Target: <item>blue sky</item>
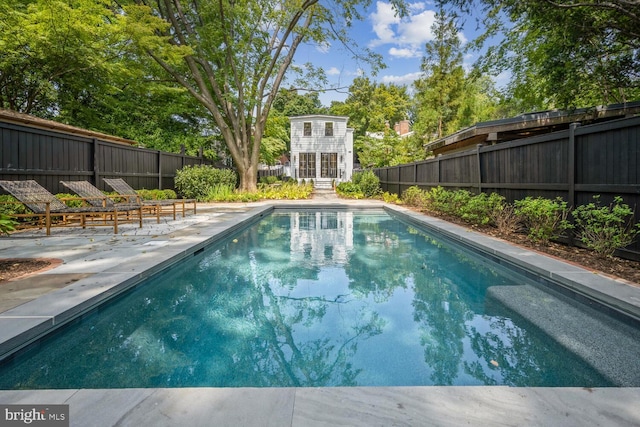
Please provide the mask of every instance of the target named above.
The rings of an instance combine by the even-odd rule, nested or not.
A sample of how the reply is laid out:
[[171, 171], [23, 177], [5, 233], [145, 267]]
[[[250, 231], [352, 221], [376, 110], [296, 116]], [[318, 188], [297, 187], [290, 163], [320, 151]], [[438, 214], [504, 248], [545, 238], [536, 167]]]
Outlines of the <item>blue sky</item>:
[[[430, 2], [409, 2], [409, 15], [402, 18], [396, 17], [389, 2], [377, 0], [364, 12], [365, 20], [355, 23], [350, 34], [360, 47], [368, 47], [383, 57], [387, 67], [379, 72], [375, 77], [371, 76], [369, 68], [364, 64], [354, 61], [348, 51], [342, 46], [337, 45], [325, 46], [300, 46], [295, 59], [300, 63], [311, 62], [324, 68], [331, 85], [348, 88], [354, 77], [363, 74], [378, 82], [409, 85], [421, 75], [420, 66], [426, 43], [433, 39], [431, 28], [435, 20], [436, 6]], [[475, 19], [469, 16], [466, 20], [467, 24], [459, 34], [463, 46], [477, 36]], [[343, 89], [342, 93], [333, 91], [319, 94], [323, 105], [329, 106], [332, 100], [345, 101], [348, 89]], [[480, 54], [476, 53], [465, 54], [464, 61], [466, 67], [470, 67]]]

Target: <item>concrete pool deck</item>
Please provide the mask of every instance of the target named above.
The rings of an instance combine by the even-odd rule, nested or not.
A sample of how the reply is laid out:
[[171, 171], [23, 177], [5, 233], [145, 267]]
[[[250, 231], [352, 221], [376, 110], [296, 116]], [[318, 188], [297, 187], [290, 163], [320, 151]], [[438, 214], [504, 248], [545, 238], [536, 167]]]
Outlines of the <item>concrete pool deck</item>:
[[[303, 426], [326, 425], [585, 425], [640, 425], [640, 388], [513, 388], [501, 387], [377, 387], [329, 388], [258, 388], [106, 389], [0, 391], [0, 404], [69, 404], [71, 425], [85, 426], [136, 425], [187, 425], [191, 426], [230, 425], [287, 425]], [[216, 204], [199, 206], [198, 213], [179, 220], [146, 221], [142, 230], [130, 225], [122, 225], [120, 234], [114, 236], [108, 227], [86, 229], [74, 228], [54, 229], [51, 237], [45, 237], [43, 232], [35, 230], [0, 239], [0, 258], [55, 258], [63, 260], [57, 267], [23, 279], [2, 283], [0, 287], [0, 355], [25, 345], [44, 331], [94, 307], [102, 300], [173, 263], [176, 256], [186, 256], [196, 251], [214, 236], [227, 233], [259, 214], [268, 212], [272, 203]], [[633, 313], [640, 313], [640, 289], [592, 273], [458, 227], [444, 224], [445, 231], [491, 247], [515, 261], [524, 259], [543, 273], [582, 286], [576, 291], [595, 294], [611, 306]], [[382, 202], [339, 200], [331, 193], [317, 193], [313, 200], [277, 203], [292, 206], [319, 205], [323, 206], [382, 207]], [[443, 227], [441, 220], [428, 220]]]

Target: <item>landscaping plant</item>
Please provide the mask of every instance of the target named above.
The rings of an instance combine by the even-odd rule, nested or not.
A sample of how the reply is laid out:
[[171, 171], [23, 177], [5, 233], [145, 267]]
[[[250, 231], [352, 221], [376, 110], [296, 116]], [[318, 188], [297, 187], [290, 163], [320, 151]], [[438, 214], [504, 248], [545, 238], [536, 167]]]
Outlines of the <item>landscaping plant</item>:
[[417, 186], [411, 186], [405, 190], [402, 194], [401, 198], [403, 203], [407, 205], [416, 207], [420, 208], [424, 208], [428, 202], [428, 198], [426, 192]]
[[623, 200], [620, 196], [614, 197], [614, 201], [608, 206], [601, 206], [599, 196], [594, 196], [591, 203], [577, 207], [572, 213], [577, 227], [577, 236], [588, 248], [592, 249], [599, 255], [603, 257], [610, 257], [618, 249], [623, 248], [631, 244], [640, 232], [640, 224], [634, 225], [633, 220], [634, 212]]
[[8, 235], [9, 233], [10, 232], [15, 230], [15, 227], [18, 223], [10, 218], [9, 216], [2, 213], [0, 213], [0, 234], [4, 234]]
[[237, 181], [237, 175], [233, 170], [227, 169], [217, 169], [207, 165], [190, 165], [176, 171], [176, 175], [174, 180], [176, 188], [181, 195], [186, 198], [194, 198], [200, 201], [205, 201], [209, 193], [215, 186], [224, 185], [232, 186], [234, 189]]
[[567, 230], [573, 227], [567, 219], [568, 213], [567, 203], [560, 198], [552, 200], [541, 197], [526, 197], [525, 199], [519, 200], [514, 202], [516, 213], [522, 220], [527, 229], [529, 239], [536, 243], [543, 244], [548, 244], [550, 240], [559, 238]]

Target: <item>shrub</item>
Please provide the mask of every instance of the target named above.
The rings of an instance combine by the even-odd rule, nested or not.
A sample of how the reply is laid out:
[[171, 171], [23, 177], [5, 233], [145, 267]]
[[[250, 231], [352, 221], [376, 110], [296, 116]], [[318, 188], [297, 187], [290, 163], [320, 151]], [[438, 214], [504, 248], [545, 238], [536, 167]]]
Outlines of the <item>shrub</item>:
[[[471, 224], [478, 225], [488, 225], [492, 223], [494, 211], [499, 210], [504, 203], [504, 197], [496, 193], [489, 195], [485, 193], [480, 193], [480, 194], [470, 197], [458, 208], [460, 217], [465, 221]], [[461, 200], [465, 197], [461, 195]]]
[[381, 193], [380, 185], [380, 181], [378, 177], [372, 171], [368, 170], [369, 171], [357, 172], [352, 175], [352, 183], [358, 186], [365, 197], [374, 197]]
[[513, 204], [503, 203], [495, 208], [491, 213], [492, 222], [501, 234], [508, 235], [518, 232], [521, 228], [521, 224], [519, 216], [515, 213], [515, 207]]
[[520, 217], [527, 228], [528, 232], [528, 236], [533, 242], [545, 244], [551, 240], [556, 239], [562, 235], [565, 230], [573, 228], [567, 220], [568, 213], [567, 204], [560, 197], [553, 200], [540, 197], [536, 198], [529, 197], [515, 202], [516, 214]]
[[616, 196], [610, 206], [601, 206], [599, 196], [594, 196], [594, 201], [588, 204], [577, 207], [572, 213], [578, 229], [578, 237], [588, 248], [592, 249], [599, 255], [605, 257], [611, 257], [616, 249], [623, 248], [631, 244], [640, 232], [640, 224], [633, 225], [633, 210], [625, 204], [620, 196]]
[[278, 186], [265, 186], [258, 192], [261, 199], [273, 199], [280, 200], [287, 199], [292, 200], [307, 199], [313, 192], [313, 184], [299, 184], [295, 182], [285, 182]]
[[217, 169], [207, 165], [195, 165], [193, 166], [187, 166], [182, 169], [176, 171], [175, 182], [175, 187], [182, 196], [186, 198], [194, 198], [200, 201], [204, 201], [211, 190], [218, 185], [226, 185], [235, 188], [237, 180], [237, 177], [234, 171], [227, 169]]
[[442, 187], [438, 186], [430, 189], [426, 194], [426, 198], [429, 210], [430, 209], [435, 211], [444, 212], [448, 210], [448, 205], [451, 198], [451, 194], [446, 190]]
[[411, 186], [405, 190], [402, 194], [401, 198], [404, 203], [411, 206], [423, 208], [428, 203], [428, 198], [426, 192], [417, 186]]
[[164, 192], [164, 199], [176, 199], [177, 197], [177, 195], [175, 191], [171, 189], [165, 189], [163, 190], [158, 190]]
[[341, 196], [349, 198], [360, 199], [365, 197], [362, 191], [359, 186], [351, 181], [342, 182], [336, 186], [336, 192]]
[[[55, 197], [60, 200], [64, 203], [69, 207], [74, 208], [83, 206], [84, 203], [82, 199], [79, 198], [79, 196], [73, 194], [65, 193], [59, 193], [55, 195]], [[70, 199], [72, 200], [67, 200]]]
[[136, 191], [140, 198], [144, 200], [162, 200], [173, 199], [177, 198], [177, 194], [173, 190], [169, 189], [163, 190], [157, 189], [149, 190], [145, 189], [141, 189]]
[[2, 213], [0, 213], [0, 234], [6, 234], [8, 235], [10, 231], [14, 231], [15, 227], [18, 223], [10, 218], [9, 216]]
[[30, 213], [31, 212], [26, 206], [10, 195], [0, 195], [0, 214], [3, 214], [9, 216], [13, 215]]
[[394, 193], [384, 192], [382, 196], [384, 202], [389, 203], [399, 204], [401, 203], [400, 199], [398, 195]]

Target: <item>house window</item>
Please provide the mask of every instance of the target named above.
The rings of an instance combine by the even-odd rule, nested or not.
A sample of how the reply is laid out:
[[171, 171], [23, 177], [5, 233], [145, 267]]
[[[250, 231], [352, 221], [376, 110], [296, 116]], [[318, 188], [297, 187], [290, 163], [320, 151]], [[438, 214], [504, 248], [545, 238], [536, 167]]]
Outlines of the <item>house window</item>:
[[321, 153], [321, 178], [337, 178], [337, 153]]
[[299, 165], [299, 178], [316, 178], [316, 153], [299, 153], [300, 160]]
[[325, 136], [333, 136], [333, 122], [325, 122]]
[[303, 131], [303, 136], [310, 136], [312, 135], [312, 131], [311, 122], [304, 122], [303, 125], [304, 126]]

